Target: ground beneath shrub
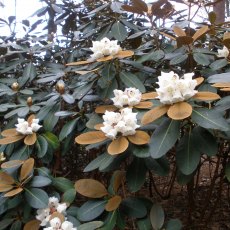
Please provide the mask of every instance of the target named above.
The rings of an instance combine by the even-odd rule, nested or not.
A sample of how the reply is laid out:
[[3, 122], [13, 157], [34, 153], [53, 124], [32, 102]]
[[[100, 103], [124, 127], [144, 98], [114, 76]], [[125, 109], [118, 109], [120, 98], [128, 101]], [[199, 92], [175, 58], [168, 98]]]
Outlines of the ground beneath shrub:
[[[214, 173], [216, 164], [215, 157], [210, 165], [210, 162], [205, 162], [202, 166], [198, 179], [193, 205], [192, 212], [190, 208], [191, 206], [188, 202], [187, 186], [182, 186], [175, 182], [172, 189], [171, 194], [169, 197], [162, 199], [157, 193], [151, 185], [152, 195], [152, 200], [160, 203], [163, 207], [166, 215], [166, 219], [177, 218], [182, 221], [184, 230], [225, 230], [230, 229], [230, 207], [229, 182], [225, 179], [220, 193], [219, 179], [217, 178], [213, 191], [210, 196], [210, 179]], [[83, 173], [83, 170], [87, 164], [95, 158], [96, 152], [87, 153], [79, 149], [75, 149], [75, 151], [65, 156], [62, 163], [63, 171], [63, 175], [65, 175], [72, 180], [75, 181], [82, 178], [94, 178], [106, 183], [110, 179], [110, 175], [101, 173], [96, 170], [89, 173]], [[167, 186], [169, 177], [161, 177], [153, 175], [153, 179], [155, 184], [161, 194], [169, 188]], [[149, 183], [148, 180], [141, 191], [137, 194], [147, 197], [150, 197], [150, 192]], [[84, 202], [83, 198], [78, 198], [79, 204]], [[127, 226], [127, 229], [134, 230], [133, 227]], [[204, 206], [208, 209], [204, 213]]]

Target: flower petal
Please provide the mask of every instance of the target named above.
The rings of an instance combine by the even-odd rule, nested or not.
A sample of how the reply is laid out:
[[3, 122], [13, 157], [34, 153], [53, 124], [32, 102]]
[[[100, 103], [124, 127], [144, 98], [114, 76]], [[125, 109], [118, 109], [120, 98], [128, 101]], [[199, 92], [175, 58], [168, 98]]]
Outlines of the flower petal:
[[204, 80], [204, 78], [203, 77], [200, 77], [193, 79], [197, 81], [197, 86], [201, 84]]
[[18, 141], [24, 138], [26, 136], [22, 135], [17, 135], [15, 136], [7, 136], [6, 138], [0, 139], [0, 145], [4, 145], [13, 143]]
[[143, 101], [138, 104], [133, 107], [143, 109], [151, 108], [153, 105], [153, 103], [148, 101]]
[[142, 100], [154, 99], [155, 98], [159, 95], [158, 94], [157, 92], [149, 92], [151, 93], [146, 93], [142, 94]]
[[18, 135], [18, 133], [15, 128], [11, 128], [13, 129], [8, 129], [1, 132], [1, 135], [5, 137], [16, 136]]
[[176, 103], [169, 108], [167, 113], [169, 117], [173, 119], [174, 120], [180, 120], [184, 119], [188, 117], [192, 114], [192, 107], [189, 103], [185, 102], [180, 102]]
[[32, 133], [34, 134], [28, 135], [26, 136], [24, 140], [24, 143], [27, 145], [32, 145], [36, 142], [37, 138], [37, 137], [36, 133]]
[[159, 118], [165, 114], [166, 114], [169, 108], [169, 105], [160, 105], [162, 106], [158, 106], [153, 109], [152, 109], [146, 113], [144, 115], [142, 118], [141, 123], [144, 125], [148, 124]]
[[150, 138], [150, 137], [146, 132], [138, 130], [134, 135], [127, 136], [128, 140], [134, 144], [139, 145], [147, 144], [149, 142]]
[[117, 58], [122, 58], [129, 57], [135, 54], [134, 53], [134, 52], [130, 50], [122, 50], [118, 52], [115, 56]]
[[102, 131], [93, 131], [85, 133], [84, 133], [80, 135], [75, 138], [75, 142], [77, 142], [79, 144], [93, 144], [101, 142], [107, 139], [108, 139]]
[[95, 112], [99, 114], [101, 114], [105, 113], [106, 109], [108, 111], [113, 111], [117, 110], [117, 107], [113, 105], [104, 105], [96, 107]]
[[210, 92], [199, 92], [197, 93], [191, 98], [201, 100], [203, 101], [216, 100], [220, 99], [220, 96], [218, 94]]
[[123, 136], [121, 136], [111, 142], [108, 147], [108, 152], [110, 155], [114, 155], [119, 154], [123, 152], [128, 148], [129, 144], [128, 139]]

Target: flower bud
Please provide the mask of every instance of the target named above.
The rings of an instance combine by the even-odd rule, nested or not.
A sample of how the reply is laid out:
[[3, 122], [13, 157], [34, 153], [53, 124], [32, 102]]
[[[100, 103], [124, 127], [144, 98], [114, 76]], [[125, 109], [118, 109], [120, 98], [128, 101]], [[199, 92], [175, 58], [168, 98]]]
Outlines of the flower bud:
[[19, 89], [19, 84], [16, 82], [14, 82], [11, 86], [12, 90], [14, 91], [18, 91]]
[[33, 105], [33, 102], [32, 97], [28, 97], [27, 100], [27, 104], [29, 107]]
[[59, 92], [57, 93], [64, 94], [65, 92], [65, 83], [61, 80], [59, 80], [56, 85], [56, 90]]

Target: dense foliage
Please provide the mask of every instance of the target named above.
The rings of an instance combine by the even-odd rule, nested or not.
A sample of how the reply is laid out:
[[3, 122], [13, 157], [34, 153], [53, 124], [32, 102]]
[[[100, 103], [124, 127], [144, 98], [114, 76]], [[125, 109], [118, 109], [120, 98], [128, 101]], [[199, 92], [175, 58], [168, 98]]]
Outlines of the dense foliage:
[[[178, 1], [184, 9], [178, 10], [173, 1], [161, 0], [148, 4], [141, 0], [123, 1], [83, 1], [77, 4], [73, 1], [63, 0], [59, 3], [50, 0], [43, 0], [45, 6], [34, 13], [35, 23], [23, 19], [21, 25], [25, 32], [24, 38], [18, 38], [14, 32], [15, 24], [15, 16], [10, 16], [8, 22], [0, 18], [0, 26], [10, 28], [12, 36], [0, 35], [0, 110], [1, 128], [0, 149], [0, 229], [60, 229], [67, 230], [99, 229], [103, 230], [116, 229], [161, 229], [172, 230], [200, 226], [207, 226], [224, 189], [228, 187], [230, 176], [229, 144], [230, 132], [230, 120], [229, 116], [230, 102], [230, 70], [229, 60], [230, 40], [229, 23], [215, 24], [216, 14], [209, 12], [210, 2], [190, 2]], [[170, 196], [174, 186], [186, 186], [188, 202], [181, 209], [188, 209], [188, 219], [179, 220], [180, 216], [173, 214], [169, 215], [162, 209], [162, 202]], [[201, 202], [202, 207], [194, 220], [196, 199], [203, 166], [208, 163], [215, 166], [215, 172], [210, 176], [211, 180], [207, 195]], [[199, 12], [202, 8], [207, 10], [207, 18], [202, 18], [202, 22], [197, 22]], [[217, 197], [212, 204], [209, 203], [216, 185], [218, 185]], [[166, 178], [163, 190], [156, 182], [162, 178]], [[36, 29], [38, 25], [44, 25], [42, 32]], [[74, 159], [83, 162], [80, 166]]]

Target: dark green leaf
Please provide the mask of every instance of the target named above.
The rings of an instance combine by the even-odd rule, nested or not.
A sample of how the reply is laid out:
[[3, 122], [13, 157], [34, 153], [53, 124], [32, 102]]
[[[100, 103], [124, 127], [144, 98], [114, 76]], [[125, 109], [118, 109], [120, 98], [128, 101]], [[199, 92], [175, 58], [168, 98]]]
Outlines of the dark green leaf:
[[81, 206], [78, 210], [78, 217], [80, 221], [90, 221], [96, 218], [102, 214], [105, 208], [105, 203], [106, 205], [107, 201], [101, 201], [89, 200]]
[[59, 141], [57, 137], [57, 136], [50, 132], [47, 132], [44, 134], [43, 135], [47, 141], [50, 146], [54, 149], [57, 149], [60, 145]]
[[47, 152], [48, 148], [48, 144], [46, 140], [43, 136], [39, 135], [37, 138], [36, 145], [35, 143], [36, 149], [36, 153], [38, 158], [42, 158]]
[[73, 131], [76, 126], [77, 122], [79, 118], [77, 118], [75, 119], [70, 121], [65, 124], [62, 129], [59, 135], [59, 140], [61, 141], [65, 138]]
[[109, 212], [104, 222], [104, 224], [102, 228], [99, 229], [102, 230], [113, 230], [116, 224], [117, 220], [117, 210], [116, 210], [112, 212]]
[[186, 54], [182, 54], [184, 55], [179, 55], [170, 60], [170, 65], [176, 65], [181, 63], [185, 61], [188, 57], [188, 55]]
[[154, 173], [160, 176], [167, 176], [169, 173], [169, 168], [170, 170], [169, 163], [168, 159], [164, 156], [158, 159], [154, 159], [150, 157], [145, 159], [145, 163], [148, 169], [153, 170]]
[[210, 66], [210, 67], [212, 70], [216, 70], [220, 69], [224, 67], [228, 64], [228, 61], [225, 59], [221, 59], [214, 61]]
[[22, 228], [22, 222], [20, 220], [16, 220], [11, 226], [10, 230], [21, 230]]
[[137, 222], [138, 230], [152, 230], [152, 228], [151, 223], [149, 218], [145, 218], [145, 219], [138, 220]]
[[76, 195], [76, 191], [73, 187], [72, 189], [69, 189], [65, 191], [62, 197], [62, 202], [64, 202], [68, 204], [71, 204], [74, 200]]
[[149, 145], [150, 147], [150, 152], [152, 157], [155, 158], [159, 158], [166, 154], [172, 147], [174, 145], [178, 138], [180, 133], [180, 122], [178, 121], [167, 119], [156, 129], [151, 137]]
[[0, 221], [0, 230], [8, 229], [6, 228], [10, 226], [8, 225], [12, 225], [10, 224], [14, 221], [13, 217], [12, 219], [8, 218], [3, 219], [5, 220]]
[[70, 189], [74, 188], [73, 181], [72, 183], [69, 179], [62, 177], [55, 177], [57, 178], [53, 178], [52, 183], [53, 181], [53, 186], [62, 192], [65, 192]]
[[121, 204], [120, 207], [121, 210], [126, 216], [134, 218], [142, 218], [147, 214], [147, 210], [145, 206], [142, 201], [137, 198], [131, 197], [124, 199]]
[[48, 200], [49, 198], [46, 192], [40, 189], [36, 188], [31, 188], [29, 189], [25, 189], [25, 195], [26, 199], [30, 206], [36, 209], [45, 208], [48, 206]]
[[230, 182], [230, 163], [229, 161], [226, 165], [225, 170], [225, 174], [229, 182]]
[[133, 87], [139, 89], [143, 94], [145, 91], [145, 87], [141, 81], [140, 81], [138, 77], [130, 72], [126, 72], [124, 71], [120, 73], [120, 78], [123, 83], [128, 87]]
[[127, 36], [127, 32], [125, 26], [121, 23], [118, 21], [114, 23], [111, 29], [113, 37], [119, 41], [123, 41], [125, 40]]
[[193, 57], [194, 59], [198, 64], [206, 66], [210, 64], [210, 56], [208, 55], [206, 55], [202, 53], [194, 53]]
[[32, 186], [30, 187], [43, 187], [48, 185], [52, 183], [51, 179], [47, 178], [49, 177], [39, 176], [34, 176], [32, 180], [30, 185]]
[[111, 83], [111, 82], [115, 76], [116, 72], [116, 70], [113, 63], [112, 62], [108, 62], [104, 67], [101, 73], [101, 77], [98, 82], [98, 83], [102, 89], [103, 88], [104, 88], [108, 87]]
[[207, 78], [209, 79], [207, 79], [209, 83], [213, 83], [224, 82], [230, 82], [229, 74], [230, 74], [228, 71], [227, 73], [215, 74], [209, 77]]
[[198, 147], [196, 146], [198, 145], [197, 140], [198, 138], [193, 133], [189, 133], [185, 135], [184, 135], [182, 139], [180, 141], [177, 147], [176, 152], [176, 162], [178, 167], [183, 174], [188, 175], [194, 172], [198, 165], [200, 160], [200, 152]]
[[166, 230], [181, 230], [182, 228], [182, 224], [180, 220], [178, 219], [173, 219], [169, 220], [169, 221], [166, 226]]
[[135, 145], [133, 148], [133, 154], [137, 157], [141, 158], [145, 158], [150, 156], [149, 146], [139, 146]]
[[193, 109], [193, 112], [191, 117], [193, 121], [202, 127], [209, 129], [215, 129], [223, 131], [227, 131], [230, 129], [229, 125], [225, 119], [222, 116], [221, 112], [218, 112], [217, 110], [201, 108], [196, 108], [198, 109]]
[[102, 88], [99, 87], [98, 92], [99, 96], [103, 99], [105, 99], [110, 98], [114, 96], [113, 91], [113, 90], [118, 88], [117, 80], [114, 78], [113, 77], [112, 81], [109, 82], [109, 86], [108, 84], [107, 87], [102, 89]]
[[81, 225], [76, 228], [79, 230], [94, 230], [102, 226], [103, 224], [103, 222], [101, 221], [91, 221], [93, 222], [89, 222]]
[[138, 158], [134, 158], [133, 162], [130, 164], [127, 170], [126, 179], [128, 187], [131, 192], [137, 192], [142, 186], [144, 184], [146, 175], [147, 169], [145, 166], [145, 164], [144, 159]]
[[23, 72], [22, 78], [20, 84], [20, 85], [24, 85], [29, 79], [32, 80], [36, 77], [36, 69], [32, 62], [30, 62], [25, 68]]

